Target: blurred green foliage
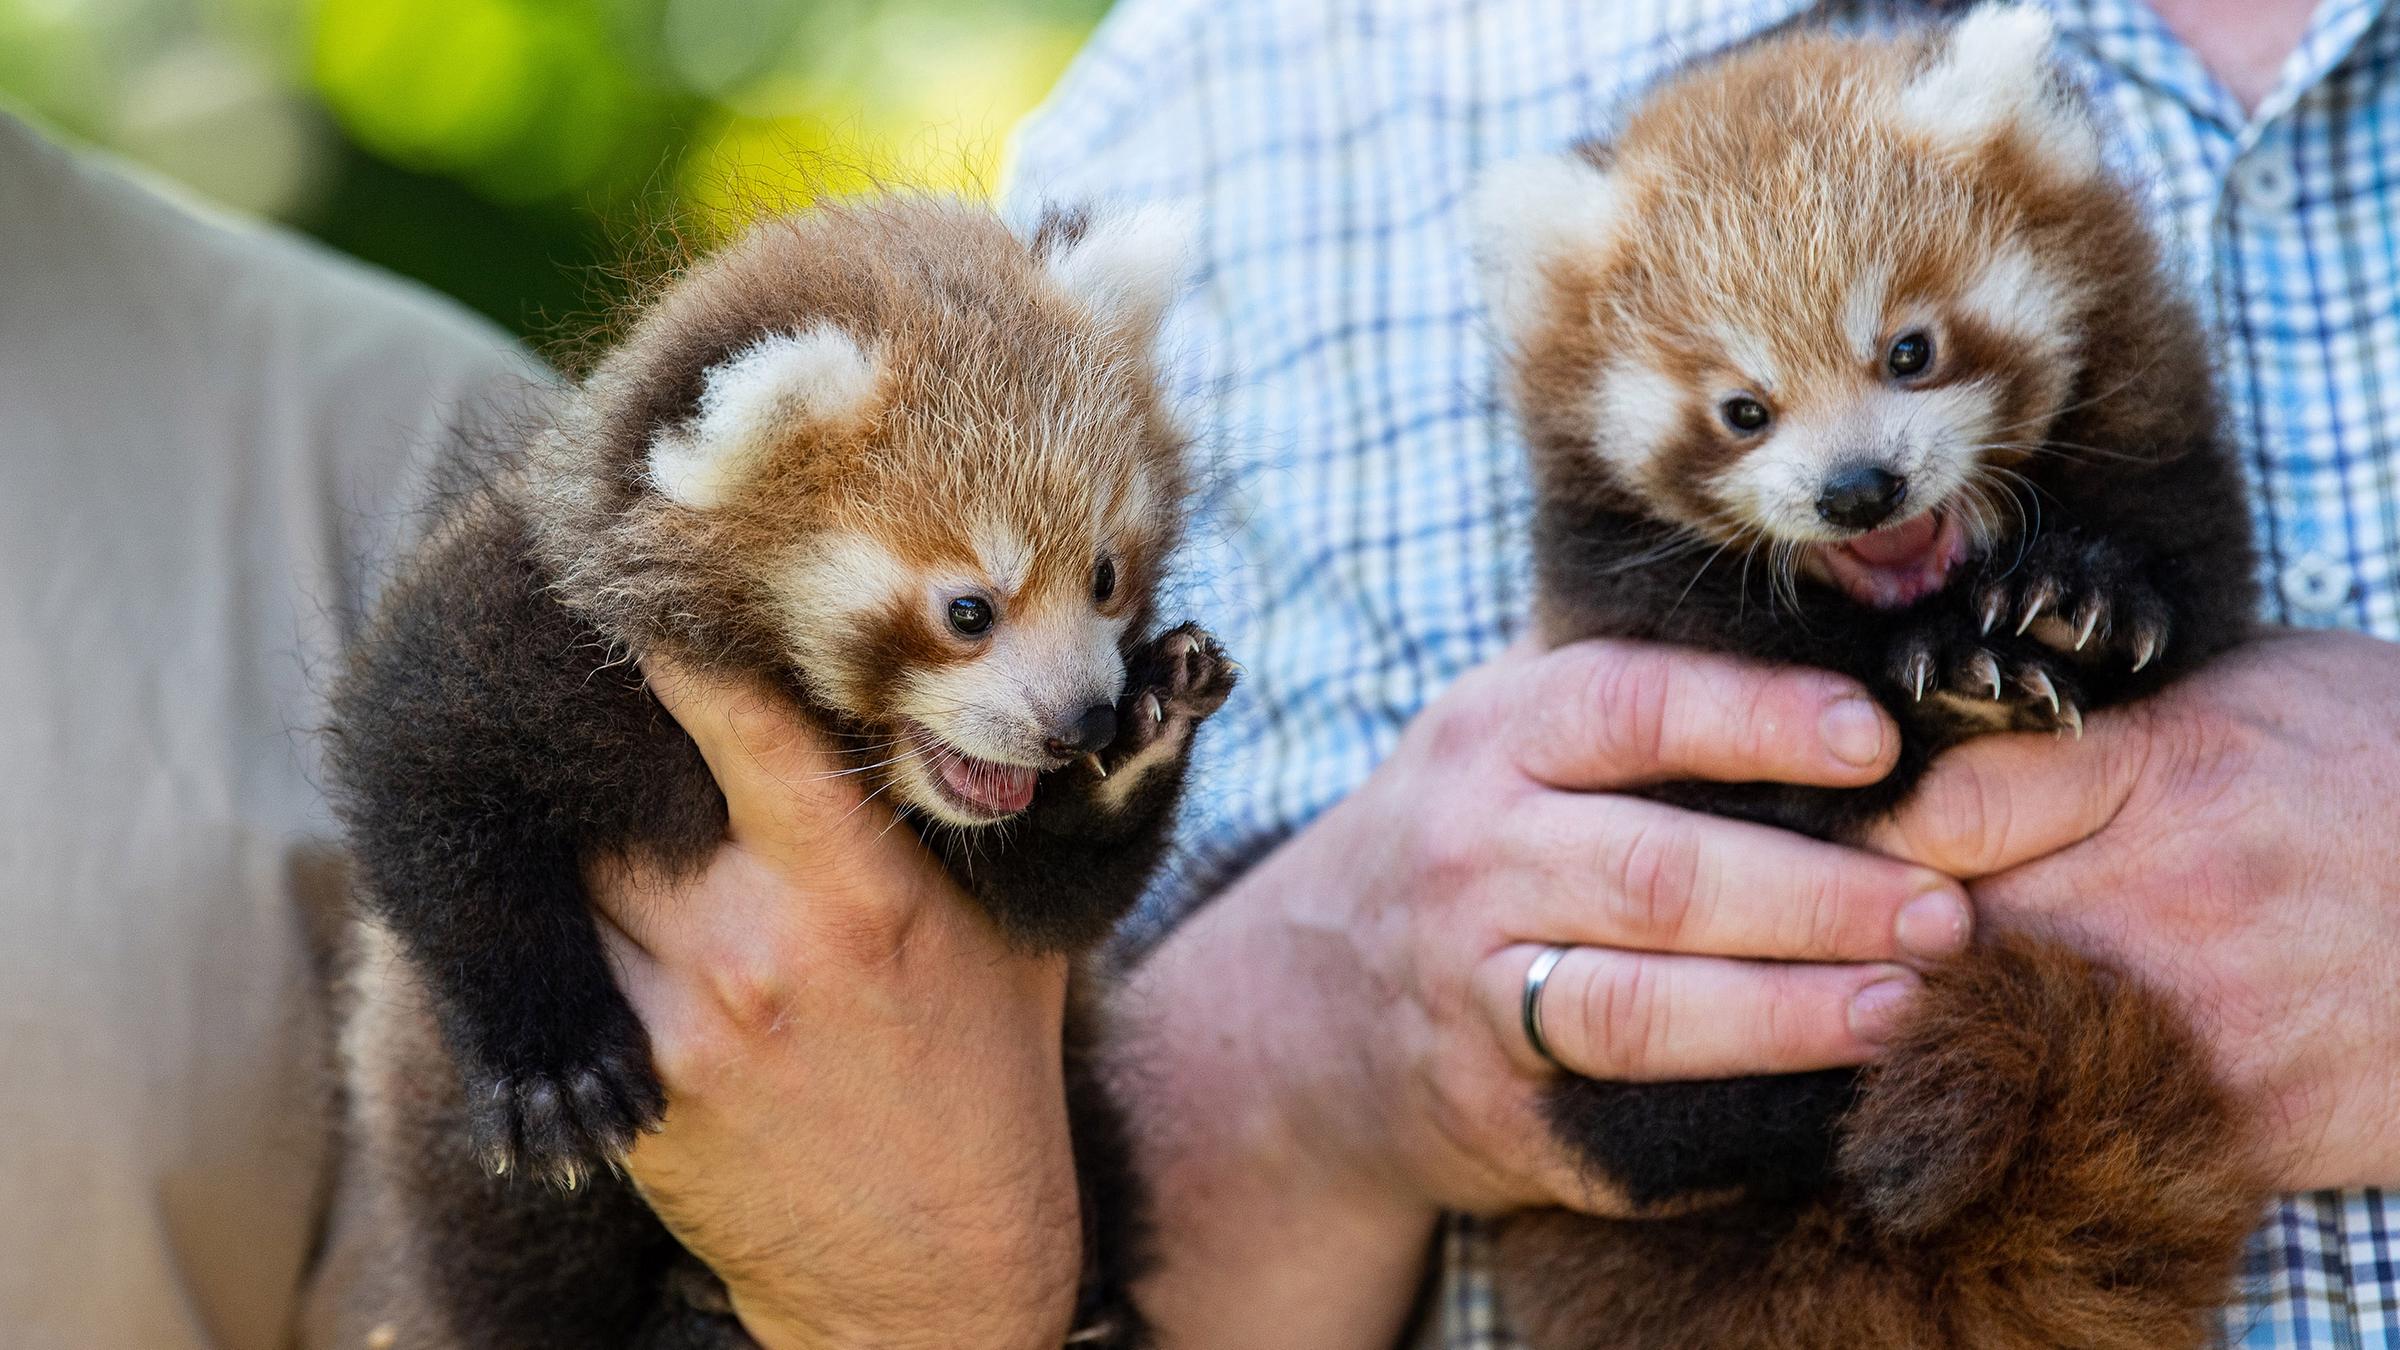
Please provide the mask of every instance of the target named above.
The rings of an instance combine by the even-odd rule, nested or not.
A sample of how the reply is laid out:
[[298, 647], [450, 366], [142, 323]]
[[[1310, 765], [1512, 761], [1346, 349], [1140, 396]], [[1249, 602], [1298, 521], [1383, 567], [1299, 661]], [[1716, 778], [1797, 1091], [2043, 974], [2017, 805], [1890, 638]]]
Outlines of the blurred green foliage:
[[886, 180], [977, 191], [997, 181], [1006, 128], [1043, 96], [1108, 0], [0, 0], [0, 97], [66, 133], [116, 150], [233, 207], [283, 220], [361, 257], [431, 283], [520, 332], [549, 336], [606, 297], [608, 271], [642, 229], [673, 213], [720, 218], [724, 207], [854, 189], [872, 172]]

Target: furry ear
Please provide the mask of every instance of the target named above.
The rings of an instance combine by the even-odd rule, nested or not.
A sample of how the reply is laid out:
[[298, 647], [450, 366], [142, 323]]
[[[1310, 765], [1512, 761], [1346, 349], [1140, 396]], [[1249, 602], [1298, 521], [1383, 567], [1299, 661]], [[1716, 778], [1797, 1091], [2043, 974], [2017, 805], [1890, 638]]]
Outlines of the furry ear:
[[2047, 12], [2028, 6], [1989, 2], [1965, 14], [1942, 39], [1930, 64], [1912, 78], [1900, 96], [1903, 122], [1962, 152], [1972, 152], [2006, 131], [2017, 130], [2033, 141], [2043, 163], [2069, 178], [2089, 178], [2099, 166], [2099, 139], [2079, 98], [2065, 87], [2054, 62], [2055, 27]]
[[1154, 336], [1162, 317], [1187, 284], [1196, 248], [1197, 220], [1187, 208], [1162, 204], [1148, 204], [1115, 210], [1055, 213], [1044, 219], [1034, 244], [1054, 281], [1108, 327], [1143, 345]]
[[1475, 188], [1471, 205], [1475, 252], [1485, 301], [1504, 337], [1517, 338], [1538, 318], [1551, 266], [1576, 255], [1597, 259], [1612, 247], [1618, 226], [1619, 192], [1596, 147], [1580, 147], [1572, 152], [1511, 161], [1487, 173]]
[[880, 369], [874, 355], [838, 326], [823, 322], [800, 332], [771, 334], [705, 371], [703, 391], [693, 418], [655, 434], [649, 452], [650, 481], [664, 495], [683, 506], [706, 510], [723, 504], [770, 451], [801, 426], [821, 427], [862, 417], [872, 409]]

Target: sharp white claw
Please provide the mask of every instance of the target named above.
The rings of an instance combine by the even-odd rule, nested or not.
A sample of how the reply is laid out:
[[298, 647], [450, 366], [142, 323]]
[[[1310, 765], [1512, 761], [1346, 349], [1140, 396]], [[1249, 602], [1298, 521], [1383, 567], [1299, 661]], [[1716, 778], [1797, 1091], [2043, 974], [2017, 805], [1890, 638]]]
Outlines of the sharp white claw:
[[1970, 660], [1970, 674], [1978, 684], [1988, 686], [1991, 700], [1996, 701], [2001, 698], [2003, 690], [2001, 674], [1996, 660], [1987, 652], [1978, 652]]
[[2083, 719], [2079, 709], [2074, 704], [2067, 704], [2060, 710], [2060, 720], [2076, 739], [2080, 740], [2084, 733]]
[[1164, 718], [1163, 705], [1155, 694], [1145, 694], [1141, 706], [1146, 709], [1153, 724], [1163, 722]]
[[2023, 615], [2015, 630], [2016, 635], [2024, 635], [2056, 599], [2056, 591], [2046, 584], [2027, 601]]
[[1096, 776], [1103, 779], [1107, 778], [1107, 768], [1097, 754], [1086, 754], [1082, 762], [1086, 764]]
[[2053, 684], [2044, 672], [2037, 670], [2027, 671], [2020, 680], [2033, 694], [2046, 700], [2054, 714], [2061, 712], [2061, 701]]
[[2158, 635], [2154, 631], [2144, 630], [2137, 639], [2136, 657], [2131, 670], [2138, 672], [2151, 662], [2159, 650], [2160, 642]]
[[1932, 672], [1932, 662], [1927, 654], [1920, 652], [1910, 657], [1908, 671], [1913, 700], [1922, 701]]
[[2005, 616], [2006, 608], [2006, 597], [2002, 592], [1995, 590], [1986, 597], [1980, 619], [1981, 633], [1987, 636], [1995, 629]]
[[2074, 647], [2078, 651], [2083, 650], [2091, 639], [2099, 625], [2102, 611], [2096, 606], [2086, 611], [2078, 625]]

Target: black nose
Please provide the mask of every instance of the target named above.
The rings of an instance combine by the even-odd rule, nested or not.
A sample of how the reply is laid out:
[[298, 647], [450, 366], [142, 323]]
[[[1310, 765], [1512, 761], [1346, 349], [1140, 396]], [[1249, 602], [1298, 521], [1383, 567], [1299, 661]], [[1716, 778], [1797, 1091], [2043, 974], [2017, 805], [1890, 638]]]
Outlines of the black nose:
[[1874, 527], [1890, 517], [1906, 497], [1907, 479], [1870, 464], [1853, 464], [1836, 468], [1826, 479], [1816, 503], [1818, 513], [1824, 520], [1839, 527], [1864, 530]]
[[1116, 717], [1113, 705], [1102, 703], [1088, 708], [1069, 726], [1046, 743], [1046, 748], [1051, 755], [1062, 757], [1096, 752], [1107, 747], [1113, 740], [1116, 733]]

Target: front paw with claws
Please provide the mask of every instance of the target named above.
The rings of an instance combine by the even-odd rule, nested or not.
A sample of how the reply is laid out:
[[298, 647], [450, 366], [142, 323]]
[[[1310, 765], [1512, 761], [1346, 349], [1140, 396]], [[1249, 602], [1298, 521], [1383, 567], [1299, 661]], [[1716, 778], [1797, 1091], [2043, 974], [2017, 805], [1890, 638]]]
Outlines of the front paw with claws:
[[1103, 792], [1112, 795], [1130, 794], [1153, 770], [1181, 759], [1195, 726], [1222, 706], [1234, 687], [1238, 671], [1213, 636], [1189, 622], [1160, 635], [1129, 660], [1126, 690], [1118, 708], [1117, 735], [1107, 748], [1087, 761], [1087, 768], [1103, 780]]
[[601, 1171], [618, 1169], [638, 1134], [657, 1128], [665, 1109], [664, 1092], [650, 1066], [646, 1041], [636, 1023], [633, 1038], [611, 1037], [570, 1064], [498, 1071], [470, 1067], [465, 1073], [465, 1094], [475, 1145], [487, 1171], [497, 1176], [527, 1176], [570, 1191]]
[[1223, 705], [1234, 685], [1237, 671], [1208, 633], [1187, 623], [1126, 652], [1126, 678], [1116, 708], [1113, 740], [1096, 753], [1077, 756], [1043, 777], [1022, 825], [991, 855], [979, 860], [947, 844], [954, 869], [1017, 940], [1031, 949], [1083, 951], [1104, 938], [1142, 895], [1166, 853], [1196, 726]]
[[1903, 705], [1923, 721], [1939, 724], [1954, 736], [2009, 730], [2054, 730], [2081, 736], [2084, 696], [2080, 681], [2055, 651], [2029, 638], [1953, 622], [1931, 624], [1902, 635], [1891, 652], [1887, 674], [1904, 694]]
[[2163, 654], [2170, 636], [2169, 608], [2135, 563], [2111, 542], [2060, 529], [2042, 536], [2011, 561], [1996, 561], [1970, 591], [1970, 601], [1981, 635], [2027, 638], [2082, 665], [2114, 659], [2130, 671], [2143, 671]]

